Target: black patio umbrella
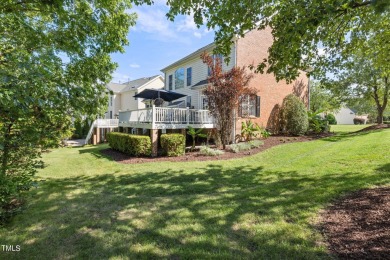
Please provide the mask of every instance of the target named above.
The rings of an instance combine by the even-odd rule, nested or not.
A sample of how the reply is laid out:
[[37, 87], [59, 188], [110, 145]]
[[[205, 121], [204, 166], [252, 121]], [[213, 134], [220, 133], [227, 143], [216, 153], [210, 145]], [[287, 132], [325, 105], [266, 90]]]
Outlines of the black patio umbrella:
[[136, 98], [141, 98], [154, 100], [158, 99], [162, 99], [169, 102], [186, 96], [186, 95], [171, 91], [169, 91], [158, 89], [145, 89], [145, 90], [133, 96]]

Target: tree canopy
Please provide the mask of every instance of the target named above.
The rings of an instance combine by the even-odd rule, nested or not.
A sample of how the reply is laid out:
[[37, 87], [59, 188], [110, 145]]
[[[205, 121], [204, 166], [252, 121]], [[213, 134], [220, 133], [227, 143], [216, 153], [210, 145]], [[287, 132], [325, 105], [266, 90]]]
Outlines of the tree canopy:
[[[314, 68], [314, 74], [323, 73], [326, 68], [330, 68], [342, 58], [348, 56], [352, 49], [359, 48], [373, 32], [378, 32], [377, 37], [382, 39], [384, 44], [374, 50], [382, 61], [387, 61], [390, 56], [389, 36], [390, 4], [389, 0], [293, 0], [261, 0], [257, 1], [247, 0], [222, 0], [218, 1], [200, 0], [168, 0], [167, 3], [170, 7], [168, 18], [172, 20], [179, 14], [193, 14], [195, 23], [199, 26], [204, 24], [210, 29], [215, 29], [217, 47], [214, 51], [226, 55], [230, 52], [232, 38], [237, 36], [241, 37], [249, 30], [271, 27], [274, 41], [269, 50], [269, 57], [255, 67], [258, 72], [274, 73], [277, 80], [284, 79], [291, 81], [299, 75], [300, 71], [310, 68]], [[153, 0], [140, 0], [135, 2], [152, 4]]]
[[111, 79], [111, 74], [117, 66], [110, 60], [110, 53], [124, 51], [123, 46], [128, 44], [127, 35], [130, 26], [134, 25], [136, 16], [127, 12], [131, 5], [129, 0], [80, 0], [76, 1], [60, 0], [39, 1], [35, 0], [3, 0], [0, 4], [0, 159], [0, 221], [4, 217], [3, 210], [7, 204], [16, 199], [19, 193], [31, 185], [31, 176], [40, 164], [35, 160], [43, 149], [57, 143], [60, 137], [69, 130], [72, 117], [101, 114], [105, 109], [107, 98], [105, 94], [105, 86]]

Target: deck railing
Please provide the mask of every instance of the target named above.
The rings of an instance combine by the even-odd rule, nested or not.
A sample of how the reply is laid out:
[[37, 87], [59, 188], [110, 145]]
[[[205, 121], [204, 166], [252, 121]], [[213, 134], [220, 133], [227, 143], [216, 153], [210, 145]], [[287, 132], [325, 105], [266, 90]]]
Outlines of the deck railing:
[[95, 127], [108, 128], [112, 127], [113, 128], [118, 127], [119, 121], [118, 119], [96, 119], [93, 124], [94, 124]]
[[213, 124], [213, 119], [208, 110], [204, 110], [184, 108], [180, 108], [158, 107], [153, 106], [152, 108], [148, 108], [144, 109], [127, 111], [119, 111], [119, 123], [126, 123], [151, 124], [153, 128], [157, 124], [178, 124], [182, 125], [201, 124]]

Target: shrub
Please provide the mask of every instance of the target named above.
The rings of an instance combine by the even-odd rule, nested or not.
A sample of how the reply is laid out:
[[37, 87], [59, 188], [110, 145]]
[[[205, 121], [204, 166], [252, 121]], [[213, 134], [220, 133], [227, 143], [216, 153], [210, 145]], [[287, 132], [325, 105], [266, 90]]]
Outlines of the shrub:
[[306, 108], [302, 101], [299, 98], [292, 94], [290, 94], [285, 97], [283, 101], [282, 108], [281, 118], [283, 130], [286, 133], [294, 135], [304, 135], [308, 128], [308, 117]]
[[163, 149], [164, 154], [170, 157], [183, 155], [185, 152], [185, 136], [181, 134], [162, 134], [161, 137], [161, 145]]
[[224, 154], [224, 152], [220, 150], [209, 148], [211, 147], [205, 146], [201, 146], [200, 149], [200, 154], [208, 156], [216, 156]]
[[257, 148], [265, 144], [264, 143], [264, 142], [260, 140], [254, 140], [250, 142], [251, 148]]
[[361, 118], [354, 118], [353, 121], [355, 125], [364, 124], [365, 120]]
[[124, 133], [114, 132], [109, 132], [107, 135], [107, 139], [109, 144], [111, 148], [127, 154], [136, 156], [147, 155], [151, 155], [151, 141], [149, 136], [133, 135]]
[[241, 138], [246, 141], [249, 141], [261, 134], [261, 127], [256, 123], [251, 122], [253, 121], [248, 120], [243, 122], [242, 121], [241, 130]]
[[266, 139], [271, 136], [271, 134], [268, 130], [264, 129], [261, 131], [261, 137], [265, 139]]
[[190, 126], [188, 126], [188, 129], [187, 134], [191, 136], [192, 138], [192, 144], [191, 151], [193, 151], [195, 147], [195, 143], [196, 137], [207, 138], [207, 135], [203, 133], [203, 128], [196, 130], [192, 127]]
[[308, 133], [318, 133], [329, 132], [330, 128], [329, 123], [328, 125], [328, 120], [323, 118], [319, 115], [322, 112], [320, 111], [312, 112], [308, 111]]
[[260, 140], [255, 140], [248, 142], [244, 142], [230, 145], [230, 149], [235, 153], [237, 153], [241, 151], [250, 150], [250, 149], [259, 147], [264, 144], [264, 142]]
[[330, 126], [331, 125], [337, 125], [337, 121], [334, 115], [332, 114], [327, 114], [325, 118], [327, 120]]

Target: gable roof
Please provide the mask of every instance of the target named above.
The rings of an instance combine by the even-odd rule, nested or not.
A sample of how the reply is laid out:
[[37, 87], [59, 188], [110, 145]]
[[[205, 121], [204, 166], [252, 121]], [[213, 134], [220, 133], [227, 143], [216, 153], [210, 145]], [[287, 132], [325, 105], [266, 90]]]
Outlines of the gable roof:
[[119, 83], [114, 83], [110, 82], [109, 84], [108, 82], [107, 88], [112, 91], [115, 92], [119, 92], [125, 88], [127, 86]]
[[160, 77], [161, 79], [162, 80], [163, 80], [161, 75], [154, 75], [156, 76], [146, 77], [145, 77], [137, 79], [123, 83], [109, 83], [106, 87], [114, 92], [119, 93], [138, 89], [145, 85], [147, 83], [156, 79]]

